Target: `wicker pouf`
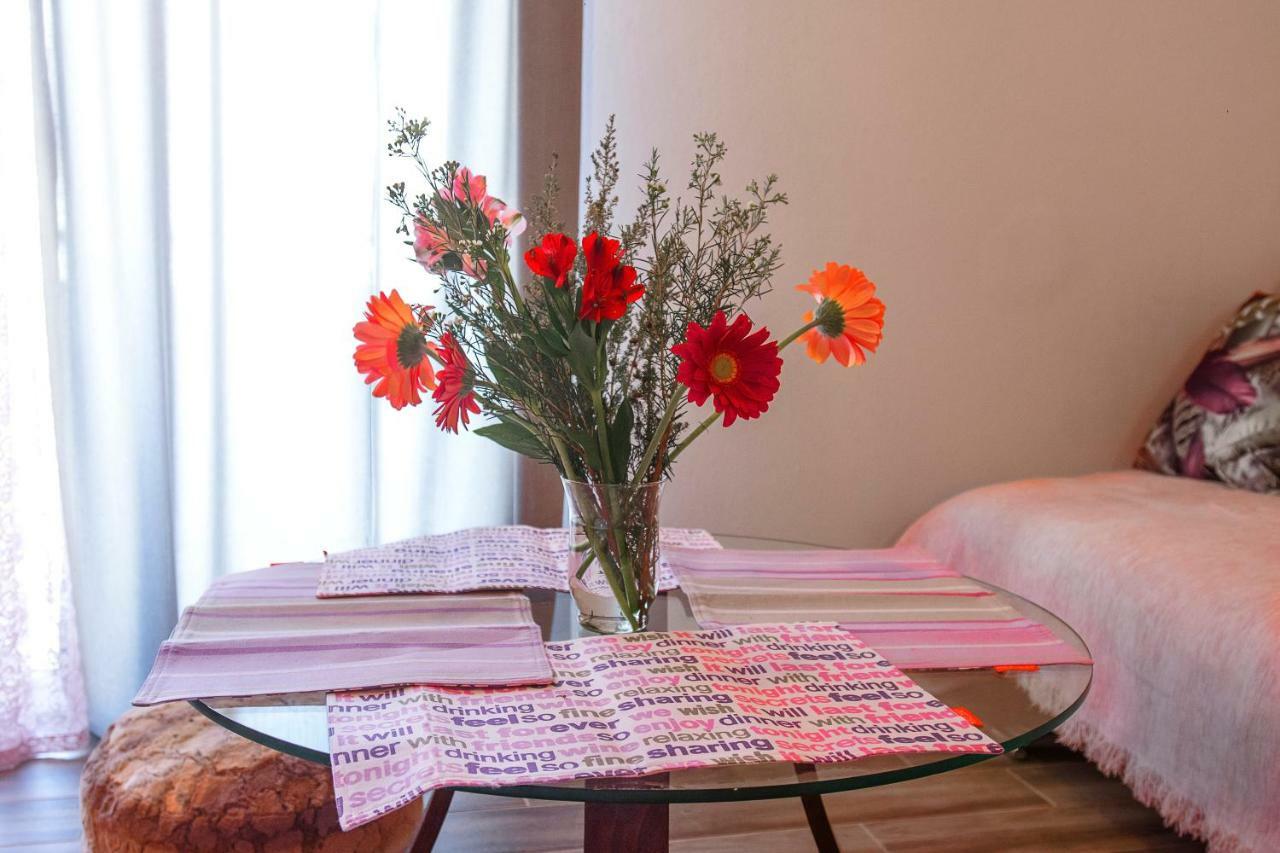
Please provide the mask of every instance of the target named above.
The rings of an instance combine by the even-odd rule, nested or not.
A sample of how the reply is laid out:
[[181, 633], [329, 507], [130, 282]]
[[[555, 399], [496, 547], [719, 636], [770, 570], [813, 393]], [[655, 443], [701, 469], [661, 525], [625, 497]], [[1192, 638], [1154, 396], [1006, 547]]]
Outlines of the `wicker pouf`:
[[422, 812], [419, 807], [406, 807], [345, 834], [338, 827], [329, 768], [257, 745], [207, 720], [184, 701], [131, 710], [113, 724], [87, 761], [81, 784], [81, 802], [87, 850], [97, 853], [188, 853], [192, 851], [234, 851], [238, 853], [298, 851], [403, 851], [411, 844]]

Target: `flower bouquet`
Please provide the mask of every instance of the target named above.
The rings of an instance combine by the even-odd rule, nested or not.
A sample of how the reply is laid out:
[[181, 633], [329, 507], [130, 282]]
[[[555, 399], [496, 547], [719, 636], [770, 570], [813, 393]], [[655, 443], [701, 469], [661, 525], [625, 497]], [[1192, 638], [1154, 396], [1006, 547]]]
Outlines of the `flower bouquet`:
[[[441, 279], [438, 293], [443, 308], [406, 303], [395, 290], [370, 298], [364, 320], [356, 325], [355, 364], [374, 392], [397, 409], [419, 405], [429, 391], [439, 428], [456, 432], [483, 412], [487, 422], [473, 431], [517, 452], [555, 466], [562, 478], [571, 518], [570, 585], [585, 625], [600, 632], [643, 631], [657, 590], [659, 495], [678, 458], [719, 419], [725, 427], [764, 415], [779, 386], [783, 349], [802, 338], [812, 359], [859, 365], [881, 340], [884, 308], [868, 278], [858, 269], [829, 262], [798, 287], [816, 301], [795, 331], [778, 342], [743, 311], [746, 305], [767, 292], [780, 264], [780, 252], [765, 228], [771, 208], [786, 201], [773, 176], [749, 183], [742, 198], [722, 195], [718, 168], [727, 151], [715, 134], [696, 134], [687, 200], [671, 195], [655, 150], [641, 171], [642, 199], [631, 222], [615, 223], [619, 169], [613, 120], [591, 158], [580, 241], [556, 221], [558, 185], [553, 168], [526, 216], [489, 194], [486, 179], [453, 161], [432, 168], [420, 152], [429, 123], [399, 114], [390, 125], [390, 155], [411, 159], [427, 183], [427, 192], [410, 197], [401, 182], [387, 189], [418, 263]], [[529, 281], [516, 279], [512, 243], [528, 227], [532, 246], [522, 257]], [[714, 413], [695, 412], [710, 399]]]

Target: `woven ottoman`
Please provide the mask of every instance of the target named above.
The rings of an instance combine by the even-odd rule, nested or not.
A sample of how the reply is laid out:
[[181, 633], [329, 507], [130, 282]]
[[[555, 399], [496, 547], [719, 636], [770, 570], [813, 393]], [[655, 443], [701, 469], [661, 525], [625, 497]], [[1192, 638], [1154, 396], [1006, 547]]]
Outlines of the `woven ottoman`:
[[211, 851], [282, 853], [286, 851], [325, 851], [329, 853], [406, 850], [412, 842], [422, 813], [420, 807], [406, 807], [345, 834], [339, 830], [329, 768], [262, 747], [214, 724], [183, 701], [129, 711], [111, 726], [84, 766], [80, 792], [86, 849], [95, 853], [185, 853]]

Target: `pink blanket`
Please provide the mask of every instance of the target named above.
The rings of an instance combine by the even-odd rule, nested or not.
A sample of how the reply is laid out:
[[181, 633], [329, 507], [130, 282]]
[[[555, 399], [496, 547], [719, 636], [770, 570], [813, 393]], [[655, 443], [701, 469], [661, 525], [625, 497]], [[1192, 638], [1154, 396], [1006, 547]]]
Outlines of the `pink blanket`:
[[1213, 851], [1280, 849], [1280, 499], [1204, 482], [1130, 471], [1063, 479], [1023, 481], [974, 490], [947, 501], [921, 518], [903, 535], [900, 544], [924, 548], [966, 574], [1004, 586], [1054, 611], [1088, 641], [1097, 665], [1093, 689], [1083, 708], [1058, 733], [1107, 772], [1122, 776], [1140, 800], [1157, 808], [1171, 825], [1206, 840]]

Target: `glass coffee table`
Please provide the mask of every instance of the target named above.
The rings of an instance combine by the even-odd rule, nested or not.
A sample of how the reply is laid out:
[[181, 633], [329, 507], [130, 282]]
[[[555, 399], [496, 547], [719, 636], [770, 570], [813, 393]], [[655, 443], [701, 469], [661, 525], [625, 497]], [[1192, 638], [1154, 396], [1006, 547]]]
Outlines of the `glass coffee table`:
[[[819, 851], [838, 851], [821, 799], [821, 795], [896, 783], [957, 769], [995, 757], [984, 754], [923, 753], [916, 755], [874, 757], [836, 764], [766, 764], [707, 767], [633, 778], [615, 778], [497, 788], [455, 789], [495, 796], [581, 802], [585, 804], [584, 850], [593, 853], [651, 853], [668, 850], [668, 808], [669, 804], [791, 798], [800, 798]], [[982, 721], [983, 731], [1011, 753], [1055, 730], [1082, 705], [1093, 677], [1090, 665], [1048, 665], [1029, 670], [907, 670], [922, 687], [950, 706], [963, 708]], [[315, 763], [329, 764], [324, 693], [307, 693], [228, 699], [194, 700], [192, 704], [215, 723], [260, 744]], [[535, 617], [546, 640], [565, 640], [583, 636], [571, 597], [565, 593], [528, 589]], [[651, 627], [655, 631], [696, 629], [686, 597], [678, 590], [658, 595], [651, 614]], [[1059, 637], [1087, 654], [1087, 647], [1071, 627], [1050, 612], [1003, 589], [983, 583], [1027, 616], [1049, 627]], [[447, 814], [453, 789], [431, 793], [413, 853], [431, 851]], [[821, 547], [806, 543], [730, 535], [716, 535], [726, 548], [785, 549]]]

